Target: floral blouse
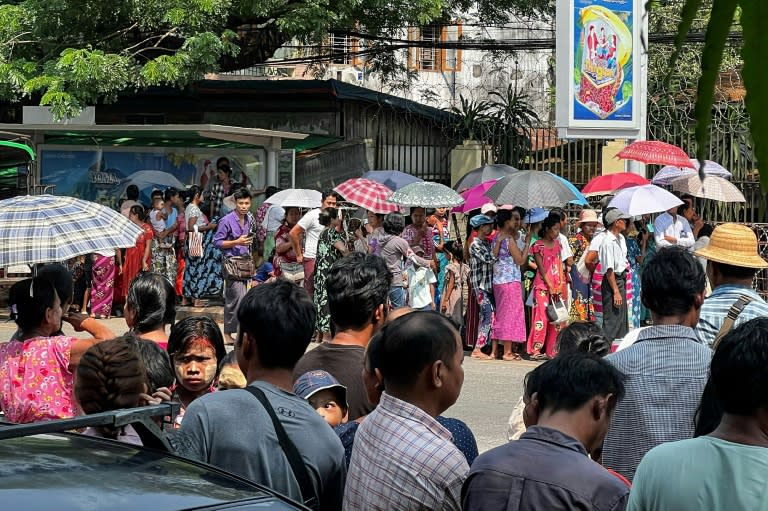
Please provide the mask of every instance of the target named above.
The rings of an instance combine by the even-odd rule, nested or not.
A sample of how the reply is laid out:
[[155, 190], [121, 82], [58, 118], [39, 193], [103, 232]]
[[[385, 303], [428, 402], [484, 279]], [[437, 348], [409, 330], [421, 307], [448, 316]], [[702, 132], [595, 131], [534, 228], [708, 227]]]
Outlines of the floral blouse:
[[15, 423], [26, 423], [74, 417], [77, 413], [73, 395], [73, 383], [74, 375], [68, 369], [72, 345], [76, 342], [75, 338], [67, 336], [37, 337], [23, 341], [13, 340], [0, 346], [0, 405], [8, 420]]

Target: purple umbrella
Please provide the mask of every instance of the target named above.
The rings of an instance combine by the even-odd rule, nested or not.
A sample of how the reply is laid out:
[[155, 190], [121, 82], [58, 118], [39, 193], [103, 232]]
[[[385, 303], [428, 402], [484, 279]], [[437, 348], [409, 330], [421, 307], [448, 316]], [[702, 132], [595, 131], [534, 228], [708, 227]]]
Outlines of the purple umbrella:
[[484, 204], [493, 203], [492, 199], [485, 196], [485, 192], [496, 183], [499, 179], [495, 179], [482, 183], [481, 183], [459, 194], [465, 199], [465, 203], [450, 210], [453, 213], [464, 213], [472, 210], [481, 208]]

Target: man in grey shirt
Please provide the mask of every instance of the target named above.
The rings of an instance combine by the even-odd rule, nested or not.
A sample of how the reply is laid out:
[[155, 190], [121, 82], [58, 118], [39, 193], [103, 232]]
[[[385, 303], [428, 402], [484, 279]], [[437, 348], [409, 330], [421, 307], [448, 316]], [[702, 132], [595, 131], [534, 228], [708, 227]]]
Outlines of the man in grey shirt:
[[[293, 394], [292, 370], [306, 349], [314, 329], [315, 314], [313, 304], [306, 291], [287, 281], [281, 280], [253, 288], [243, 298], [238, 311], [240, 334], [235, 345], [237, 359], [249, 385], [261, 389], [274, 409], [290, 440], [294, 443], [309, 471], [320, 509], [341, 509], [346, 473], [343, 447], [338, 437], [319, 414], [304, 400]], [[207, 394], [194, 401], [186, 410], [181, 428], [174, 439], [178, 454], [214, 465], [262, 484], [299, 502], [309, 499], [311, 495], [302, 495], [297, 479], [280, 445], [271, 419], [263, 405], [247, 390], [238, 389]]]

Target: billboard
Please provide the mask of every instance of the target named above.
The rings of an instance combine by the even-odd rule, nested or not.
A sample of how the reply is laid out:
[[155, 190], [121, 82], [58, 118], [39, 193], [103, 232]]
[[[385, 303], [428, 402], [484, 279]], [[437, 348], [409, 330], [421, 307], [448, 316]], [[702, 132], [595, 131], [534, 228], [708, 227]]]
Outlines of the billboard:
[[125, 197], [125, 189], [132, 184], [139, 186], [141, 203], [149, 204], [151, 190], [172, 187], [183, 189], [195, 184], [204, 188], [215, 180], [216, 160], [221, 157], [227, 157], [233, 170], [232, 182], [241, 182], [254, 188], [264, 188], [266, 180], [265, 152], [261, 149], [247, 150], [243, 149], [221, 150], [163, 148], [105, 148], [81, 146], [58, 146], [42, 145], [39, 156], [40, 182], [47, 185], [55, 185], [54, 193], [101, 203], [116, 209], [120, 199]]
[[635, 138], [642, 128], [641, 111], [645, 98], [644, 58], [641, 37], [644, 21], [643, 2], [630, 0], [557, 0], [557, 125], [561, 130], [561, 136], [588, 136], [592, 138]]

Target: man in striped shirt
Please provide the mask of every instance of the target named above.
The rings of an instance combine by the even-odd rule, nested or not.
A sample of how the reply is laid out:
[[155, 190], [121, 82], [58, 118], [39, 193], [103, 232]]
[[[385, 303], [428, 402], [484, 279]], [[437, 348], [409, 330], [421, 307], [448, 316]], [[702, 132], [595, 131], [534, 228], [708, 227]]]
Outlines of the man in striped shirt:
[[722, 328], [730, 309], [743, 297], [745, 304], [730, 327], [738, 326], [754, 318], [768, 316], [768, 305], [752, 287], [755, 274], [759, 269], [768, 267], [768, 263], [759, 255], [756, 235], [748, 226], [732, 223], [725, 223], [715, 228], [711, 235], [709, 244], [695, 252], [696, 256], [708, 259], [707, 272], [713, 292], [705, 300], [696, 329], [696, 334], [701, 342], [711, 347]]
[[699, 405], [708, 374], [711, 350], [699, 342], [694, 331], [704, 299], [705, 281], [704, 270], [693, 255], [681, 247], [671, 247], [657, 253], [644, 270], [642, 276], [642, 288], [643, 302], [651, 312], [653, 324], [642, 331], [633, 345], [606, 357], [609, 362], [626, 375], [626, 395], [619, 402], [613, 416], [610, 429], [603, 445], [603, 464], [631, 480], [642, 457], [652, 448], [662, 443], [692, 438], [694, 430], [694, 415]]

